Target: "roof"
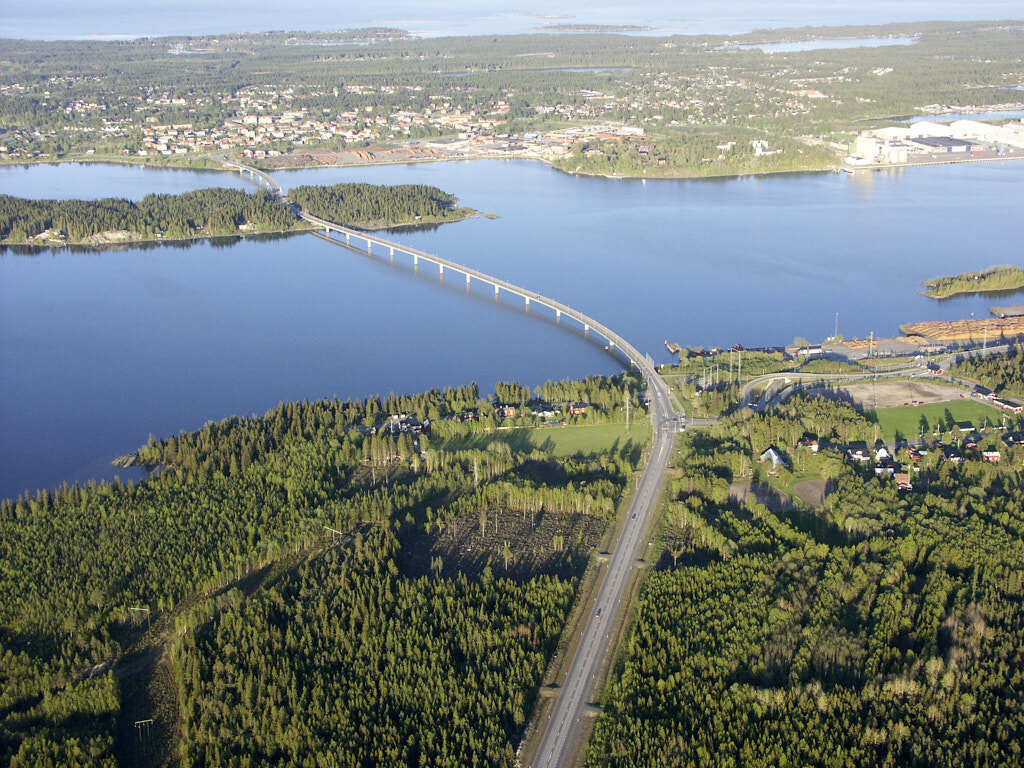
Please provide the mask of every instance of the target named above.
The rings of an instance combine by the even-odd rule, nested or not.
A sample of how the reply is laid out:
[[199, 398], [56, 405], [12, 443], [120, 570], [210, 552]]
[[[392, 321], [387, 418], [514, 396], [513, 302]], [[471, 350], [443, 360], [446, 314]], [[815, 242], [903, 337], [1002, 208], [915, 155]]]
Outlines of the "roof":
[[934, 136], [918, 137], [909, 140], [917, 144], [933, 147], [970, 147], [972, 143], [960, 139], [948, 137]]

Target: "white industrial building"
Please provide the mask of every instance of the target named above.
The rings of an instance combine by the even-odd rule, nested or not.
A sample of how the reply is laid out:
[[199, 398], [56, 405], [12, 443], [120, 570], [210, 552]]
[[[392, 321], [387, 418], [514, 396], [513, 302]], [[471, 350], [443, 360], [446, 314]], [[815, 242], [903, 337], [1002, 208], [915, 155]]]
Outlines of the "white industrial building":
[[1000, 147], [1011, 152], [1017, 149], [1024, 149], [1024, 121], [1011, 122], [1001, 126], [969, 120], [959, 120], [948, 124], [922, 121], [905, 125], [887, 127], [863, 132], [851, 143], [849, 156], [844, 160], [848, 165], [855, 166], [905, 163], [913, 153], [971, 153], [980, 148], [996, 149], [997, 154], [1001, 152]]
[[949, 127], [950, 135], [955, 138], [978, 141], [990, 144], [1002, 144], [1020, 148], [1024, 148], [1024, 123], [1018, 122], [999, 126], [968, 120], [960, 120], [952, 123]]

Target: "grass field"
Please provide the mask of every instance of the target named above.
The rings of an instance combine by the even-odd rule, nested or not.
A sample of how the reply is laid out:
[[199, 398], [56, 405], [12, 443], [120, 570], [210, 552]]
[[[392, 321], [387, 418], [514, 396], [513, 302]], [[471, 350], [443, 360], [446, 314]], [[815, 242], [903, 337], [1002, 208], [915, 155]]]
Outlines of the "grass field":
[[867, 416], [876, 418], [881, 428], [883, 438], [887, 443], [895, 440], [897, 433], [904, 438], [917, 439], [921, 432], [921, 421], [922, 415], [927, 419], [930, 431], [934, 431], [936, 426], [947, 421], [947, 411], [951, 414], [954, 421], [958, 423], [968, 422], [975, 427], [982, 427], [986, 418], [996, 424], [1001, 423], [1002, 415], [996, 408], [973, 400], [965, 399], [919, 406], [882, 408], [865, 412]]
[[516, 428], [445, 441], [442, 447], [446, 450], [482, 449], [494, 441], [506, 442], [515, 449], [521, 451], [541, 450], [556, 456], [567, 456], [579, 453], [586, 455], [606, 451], [617, 444], [620, 447], [631, 441], [635, 447], [647, 443], [651, 436], [650, 422], [645, 416], [632, 423], [629, 433], [625, 432], [625, 425], [621, 423], [590, 425], [549, 426], [532, 428]]

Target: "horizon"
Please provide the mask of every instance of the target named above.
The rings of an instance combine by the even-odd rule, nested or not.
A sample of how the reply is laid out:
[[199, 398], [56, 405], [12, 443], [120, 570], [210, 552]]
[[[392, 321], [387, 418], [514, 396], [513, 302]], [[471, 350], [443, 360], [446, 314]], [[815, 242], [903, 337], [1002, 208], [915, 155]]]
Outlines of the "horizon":
[[87, 8], [62, 0], [8, 0], [0, 27], [0, 38], [47, 41], [112, 41], [148, 38], [254, 33], [276, 31], [317, 32], [384, 27], [400, 29], [415, 37], [532, 34], [557, 31], [558, 25], [642, 26], [628, 33], [653, 36], [743, 34], [761, 30], [831, 26], [875, 26], [885, 24], [970, 21], [1018, 21], [1021, 9], [1018, 0], [988, 0], [967, 5], [950, 0], [895, 2], [891, 0], [868, 0], [855, 6], [842, 2], [810, 2], [806, 0], [784, 0], [767, 6], [747, 0], [736, 0], [726, 5], [705, 0], [689, 4], [683, 17], [676, 4], [662, 0], [647, 0], [635, 6], [612, 2], [585, 3], [580, 0], [566, 0], [554, 7], [532, 0], [511, 10], [495, 12], [469, 0], [427, 4], [401, 0], [389, 0], [370, 9], [348, 9], [342, 13], [315, 0], [300, 0], [284, 13], [279, 5], [246, 3], [242, 0], [227, 0], [214, 8], [196, 0], [161, 1], [143, 8], [127, 0], [104, 0]]

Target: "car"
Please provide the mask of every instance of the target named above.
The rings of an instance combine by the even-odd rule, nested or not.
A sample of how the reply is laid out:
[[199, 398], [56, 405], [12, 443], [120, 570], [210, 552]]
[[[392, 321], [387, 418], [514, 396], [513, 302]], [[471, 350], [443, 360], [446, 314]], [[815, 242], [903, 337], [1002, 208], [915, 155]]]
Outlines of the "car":
[[602, 608], [598, 607], [595, 613], [595, 618], [600, 618], [602, 613]]
[[631, 518], [634, 519], [637, 517], [636, 511], [631, 514]]

